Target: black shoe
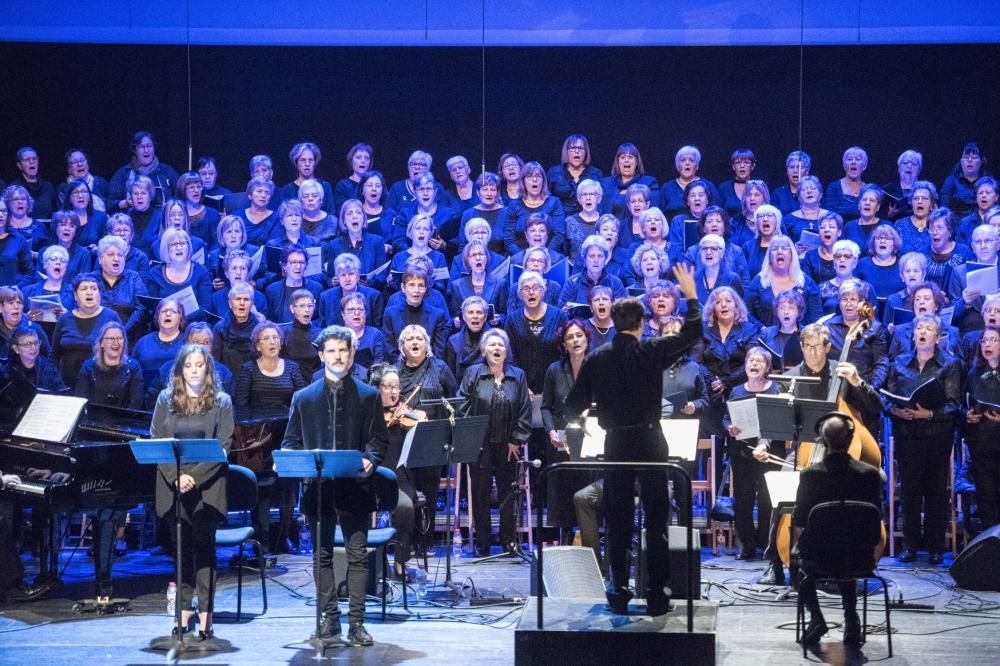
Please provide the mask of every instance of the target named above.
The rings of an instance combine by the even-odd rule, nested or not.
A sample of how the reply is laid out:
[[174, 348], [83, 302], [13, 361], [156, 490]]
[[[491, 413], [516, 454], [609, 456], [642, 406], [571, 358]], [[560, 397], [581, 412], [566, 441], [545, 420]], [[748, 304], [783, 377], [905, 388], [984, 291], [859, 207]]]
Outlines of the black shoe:
[[737, 560], [744, 561], [752, 561], [756, 559], [756, 548], [745, 548], [740, 551], [736, 557]]
[[764, 585], [769, 585], [784, 586], [786, 582], [784, 571], [780, 565], [771, 564], [763, 576], [757, 580], [757, 584]]
[[[664, 615], [675, 609], [669, 593], [663, 593], [655, 594], [650, 591], [647, 595], [647, 615], [654, 617]], [[669, 590], [664, 591], [669, 592]]]
[[351, 624], [348, 634], [348, 642], [353, 646], [361, 646], [365, 647], [373, 645], [374, 642], [372, 637], [366, 630], [363, 624]]
[[822, 617], [812, 617], [807, 627], [803, 633], [800, 640], [804, 645], [815, 645], [819, 643], [822, 636], [828, 632], [827, 625]]
[[330, 640], [339, 638], [341, 631], [341, 627], [339, 617], [328, 616], [324, 616], [319, 632], [318, 638], [322, 640]]
[[907, 548], [902, 550], [897, 557], [897, 561], [905, 563], [911, 563], [915, 561], [917, 557], [916, 552], [911, 549]]
[[859, 647], [863, 644], [862, 633], [862, 628], [858, 614], [856, 612], [845, 615], [843, 634], [843, 643], [851, 647]]
[[[182, 627], [180, 630], [180, 634], [183, 635], [190, 633], [189, 627]], [[171, 636], [178, 636], [178, 628], [175, 624], [171, 631]]]
[[6, 600], [9, 602], [28, 602], [33, 601], [47, 594], [50, 590], [50, 586], [44, 583], [40, 584], [29, 585], [22, 583], [6, 591]]
[[938, 566], [944, 563], [944, 554], [940, 552], [929, 552], [928, 562], [930, 566]]
[[633, 597], [632, 593], [627, 587], [622, 587], [606, 592], [609, 607], [612, 613], [622, 615], [629, 615], [628, 604]]
[[505, 557], [510, 558], [514, 558], [519, 557], [519, 547], [516, 542], [512, 542], [507, 545], [505, 549]]
[[197, 639], [200, 642], [210, 640], [215, 638], [214, 633], [214, 629], [210, 629], [207, 631], [199, 631]]

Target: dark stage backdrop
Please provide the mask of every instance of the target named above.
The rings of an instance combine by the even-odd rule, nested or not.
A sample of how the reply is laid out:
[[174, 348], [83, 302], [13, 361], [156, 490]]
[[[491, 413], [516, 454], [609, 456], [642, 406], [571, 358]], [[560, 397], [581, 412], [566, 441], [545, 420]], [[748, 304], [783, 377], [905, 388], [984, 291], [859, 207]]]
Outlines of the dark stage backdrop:
[[[675, 149], [690, 142], [703, 152], [702, 174], [719, 182], [728, 177], [728, 154], [736, 147], [751, 147], [759, 157], [758, 175], [781, 185], [785, 154], [799, 146], [799, 49], [795, 47], [590, 48], [491, 48], [486, 51], [486, 167], [494, 171], [500, 153], [510, 150], [546, 166], [556, 163], [566, 134], [579, 131], [590, 137], [595, 164], [608, 173], [616, 146], [626, 140], [639, 145], [648, 172], [662, 181], [672, 176]], [[348, 173], [343, 155], [354, 142], [365, 141], [376, 147], [376, 165], [391, 181], [404, 176], [407, 155], [417, 147], [431, 152], [438, 179], [447, 179], [444, 161], [453, 154], [467, 155], [476, 173], [481, 159], [481, 50], [473, 48], [358, 48], [198, 47], [190, 48], [194, 158], [209, 153], [220, 161], [221, 183], [235, 190], [245, 187], [249, 156], [262, 152], [273, 156], [279, 185], [293, 178], [287, 150], [299, 140], [314, 140], [324, 152], [319, 175], [334, 182]], [[814, 157], [813, 172], [825, 182], [841, 176], [840, 157], [847, 145], [862, 145], [872, 156], [867, 178], [881, 183], [895, 176], [895, 158], [907, 147], [924, 152], [924, 175], [940, 184], [968, 140], [979, 141], [986, 155], [1000, 164], [1000, 91], [995, 76], [1000, 69], [1000, 45], [806, 47], [804, 53], [802, 147]], [[73, 145], [89, 150], [93, 172], [107, 177], [126, 160], [129, 136], [138, 128], [151, 129], [160, 141], [159, 158], [183, 172], [187, 164], [188, 112], [185, 46], [2, 43], [0, 59], [5, 65], [5, 99], [0, 111], [0, 176], [11, 177], [16, 147], [29, 144], [41, 153], [43, 176], [56, 182], [65, 178], [63, 152]]]

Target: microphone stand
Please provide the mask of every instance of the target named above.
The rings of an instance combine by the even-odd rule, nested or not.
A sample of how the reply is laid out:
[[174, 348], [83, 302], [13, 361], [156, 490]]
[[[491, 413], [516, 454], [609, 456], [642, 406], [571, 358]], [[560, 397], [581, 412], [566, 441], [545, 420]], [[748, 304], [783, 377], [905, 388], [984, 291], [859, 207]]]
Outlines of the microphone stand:
[[[526, 473], [529, 466], [537, 469], [541, 467], [541, 460], [516, 460], [518, 469], [514, 479], [506, 495], [498, 507], [498, 513], [502, 514], [505, 507], [511, 501], [515, 501], [515, 522], [517, 508], [520, 507], [523, 499], [524, 491], [520, 483], [521, 475]], [[524, 551], [519, 540], [504, 546], [513, 546], [512, 550], [477, 559], [475, 563], [485, 562], [508, 557], [512, 554], [526, 562], [531, 563], [534, 559], [532, 555]], [[532, 520], [529, 514], [528, 520]]]

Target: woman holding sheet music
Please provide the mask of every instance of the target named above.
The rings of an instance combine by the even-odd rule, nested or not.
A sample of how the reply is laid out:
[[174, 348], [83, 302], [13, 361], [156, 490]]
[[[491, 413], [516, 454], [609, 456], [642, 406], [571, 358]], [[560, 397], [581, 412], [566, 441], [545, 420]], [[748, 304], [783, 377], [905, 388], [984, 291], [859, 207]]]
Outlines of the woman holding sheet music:
[[[768, 463], [769, 455], [785, 458], [784, 442], [764, 439], [741, 437], [743, 432], [740, 426], [734, 424], [728, 410], [722, 423], [728, 436], [726, 442], [731, 469], [734, 500], [735, 525], [740, 544], [739, 560], [755, 560], [759, 550], [765, 548], [768, 542], [771, 511], [771, 503], [764, 477], [765, 472], [779, 469], [777, 465]], [[744, 365], [747, 381], [733, 388], [729, 402], [751, 399], [758, 393], [777, 394], [780, 386], [767, 378], [771, 371], [772, 354], [762, 347], [752, 347], [747, 352]], [[756, 530], [753, 524], [754, 501], [757, 505], [758, 523]]]
[[984, 530], [1000, 523], [1000, 330], [988, 327], [982, 334], [974, 362], [967, 378], [967, 392], [968, 402], [965, 414], [964, 435], [971, 456], [970, 465], [975, 483], [977, 505]]
[[[217, 246], [209, 252], [208, 261], [206, 265], [214, 279], [213, 288], [217, 290], [227, 288], [223, 267], [226, 257], [232, 252], [239, 250], [245, 252], [250, 258], [254, 257], [259, 249], [258, 245], [247, 243], [246, 224], [242, 218], [234, 215], [227, 215], [221, 219], [216, 229]], [[253, 280], [260, 271], [262, 262], [258, 262], [257, 272], [248, 276], [248, 280]]]
[[192, 261], [193, 250], [190, 236], [185, 230], [177, 228], [167, 228], [160, 237], [158, 245], [158, 255], [163, 264], [150, 268], [148, 285], [150, 297], [162, 298], [176, 294], [180, 291], [190, 287], [199, 307], [193, 308], [187, 314], [188, 320], [199, 320], [203, 318], [202, 312], [212, 301], [212, 280], [206, 268], [202, 265]]
[[[953, 446], [955, 417], [961, 402], [961, 360], [938, 349], [937, 343], [941, 328], [940, 320], [934, 314], [921, 314], [913, 321], [913, 350], [895, 356], [887, 377], [884, 391], [894, 395], [886, 397], [885, 403], [892, 421], [896, 458], [900, 475], [904, 541], [904, 549], [897, 558], [902, 562], [915, 562], [917, 550], [928, 550], [930, 565], [943, 564], [944, 537], [948, 507], [950, 456]], [[914, 394], [920, 388], [921, 396], [911, 400], [903, 399]]]

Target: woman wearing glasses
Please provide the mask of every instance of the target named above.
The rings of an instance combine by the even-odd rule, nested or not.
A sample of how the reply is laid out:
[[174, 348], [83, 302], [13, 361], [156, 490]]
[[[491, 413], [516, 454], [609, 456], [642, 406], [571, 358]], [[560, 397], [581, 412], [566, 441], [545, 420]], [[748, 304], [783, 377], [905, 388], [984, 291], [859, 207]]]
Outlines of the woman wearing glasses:
[[190, 287], [197, 302], [197, 307], [187, 314], [188, 320], [203, 319], [202, 311], [208, 308], [212, 302], [212, 280], [206, 268], [202, 265], [192, 261], [192, 246], [190, 237], [186, 231], [176, 228], [167, 228], [159, 239], [159, 257], [163, 264], [150, 269], [148, 285], [150, 297], [164, 298]]
[[737, 149], [731, 154], [730, 163], [733, 174], [733, 178], [723, 182], [718, 187], [719, 200], [718, 204], [725, 209], [730, 216], [735, 216], [741, 214], [743, 194], [754, 169], [756, 165], [756, 157], [751, 149]]
[[138, 362], [127, 354], [128, 342], [124, 327], [118, 321], [111, 321], [100, 327], [95, 339], [92, 357], [84, 362], [75, 381], [75, 396], [86, 398], [91, 403], [140, 410], [143, 406], [143, 387], [142, 370]]
[[120, 318], [114, 310], [102, 306], [98, 280], [93, 274], [80, 274], [73, 278], [73, 288], [75, 307], [63, 315], [57, 320], [52, 340], [51, 360], [58, 366], [67, 386], [75, 386], [80, 367], [86, 359], [91, 357], [98, 333], [104, 325], [110, 322], [121, 324]]
[[[173, 360], [184, 341], [182, 333], [185, 323], [184, 310], [182, 305], [177, 299], [168, 297], [158, 303], [153, 318], [154, 330], [140, 338], [135, 344], [132, 350], [132, 358], [139, 363], [142, 373], [143, 383], [147, 388], [157, 386], [160, 371], [164, 364]], [[156, 394], [146, 395], [147, 403], [151, 407], [156, 398]]]

